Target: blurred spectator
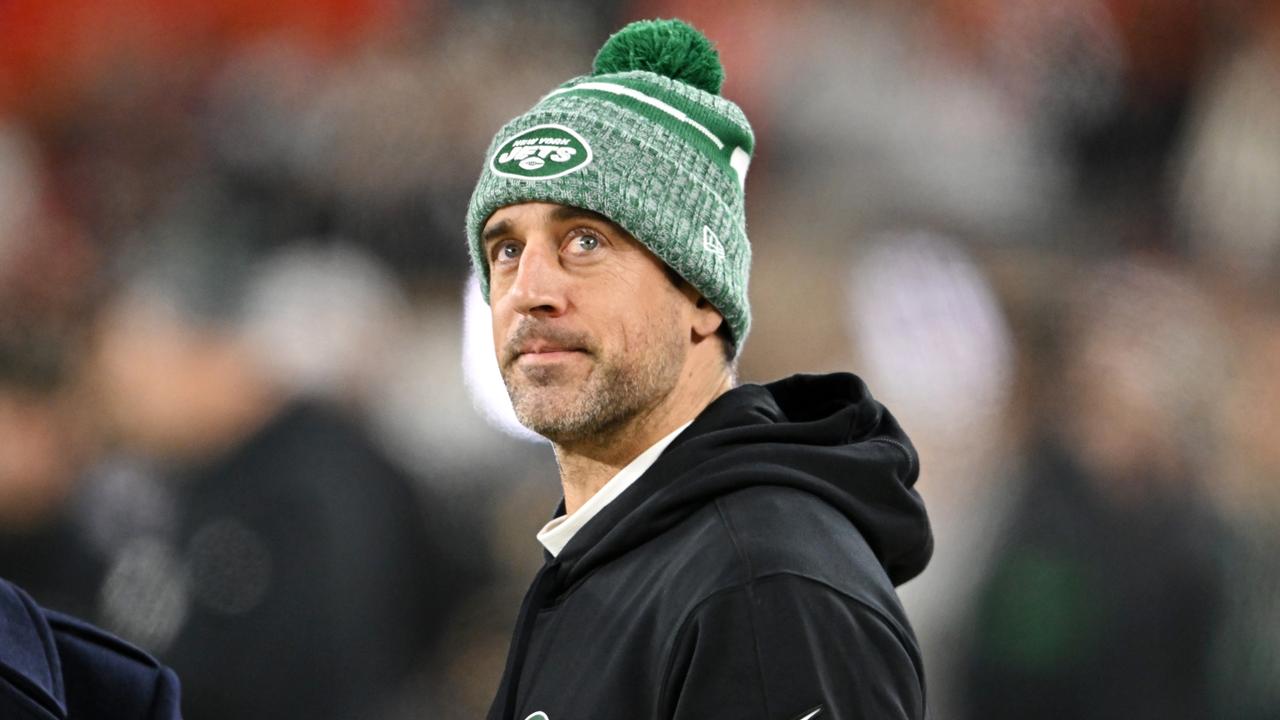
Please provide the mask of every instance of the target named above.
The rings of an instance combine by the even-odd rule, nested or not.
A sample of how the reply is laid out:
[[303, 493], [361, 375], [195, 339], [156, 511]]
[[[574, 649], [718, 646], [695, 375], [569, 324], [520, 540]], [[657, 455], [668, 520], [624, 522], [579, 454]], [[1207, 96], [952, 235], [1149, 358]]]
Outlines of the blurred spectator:
[[49, 607], [88, 616], [102, 569], [102, 561], [87, 550], [76, 514], [76, 484], [86, 467], [95, 461], [97, 449], [88, 434], [78, 382], [85, 346], [84, 319], [92, 295], [94, 266], [99, 259], [73, 221], [58, 210], [50, 192], [46, 169], [38, 144], [20, 127], [0, 120], [0, 574], [34, 592]]
[[1043, 379], [1036, 437], [1025, 465], [1024, 486], [980, 593], [969, 665], [967, 718], [1209, 718], [1211, 641], [1217, 635], [1225, 589], [1218, 556], [1226, 540], [1202, 490], [1209, 463], [1211, 404], [1226, 378], [1221, 356], [1226, 339], [1206, 299], [1184, 279], [1151, 266], [1125, 264], [1100, 271], [1075, 292], [1061, 363]]
[[[820, 2], [785, 26], [770, 74], [779, 114], [775, 133], [758, 144], [774, 167], [774, 192], [783, 197], [795, 196], [805, 222], [855, 224], [874, 230], [911, 222], [944, 227], [980, 238], [1015, 239], [1025, 243], [1048, 238], [1049, 223], [1062, 200], [1063, 170], [1055, 153], [1036, 133], [1028, 113], [1008, 101], [991, 78], [932, 34], [921, 16], [929, 8], [917, 3], [869, 2], [846, 5]], [[848, 232], [813, 236], [808, 242], [848, 244]]]
[[[188, 718], [277, 718], [298, 714], [316, 718], [378, 717], [389, 712], [410, 670], [420, 663], [479, 568], [458, 566], [449, 546], [474, 543], [471, 535], [443, 522], [445, 506], [393, 465], [347, 412], [316, 394], [299, 394], [267, 369], [294, 370], [293, 388], [340, 385], [343, 372], [302, 367], [286, 336], [271, 332], [271, 322], [230, 321], [223, 293], [286, 302], [288, 291], [238, 291], [234, 262], [225, 261], [208, 268], [219, 283], [173, 285], [167, 256], [156, 266], [145, 266], [101, 314], [90, 371], [120, 459], [149, 469], [175, 508], [172, 526], [128, 539], [112, 559], [101, 593], [103, 622], [157, 650], [183, 676]], [[344, 329], [319, 305], [293, 318], [322, 333]], [[362, 310], [357, 284], [331, 284], [330, 291]], [[295, 271], [264, 274], [286, 285], [315, 266], [302, 263]], [[328, 351], [324, 359], [330, 366], [364, 359]], [[346, 332], [339, 347], [363, 341], [357, 333]], [[280, 355], [274, 365], [260, 361], [274, 347]], [[276, 302], [264, 302], [260, 311], [281, 311]], [[276, 344], [257, 349], [249, 339]], [[365, 338], [362, 347], [376, 354], [376, 347]], [[256, 327], [248, 336], [237, 328]]]
[[87, 617], [93, 612], [93, 599], [104, 568], [102, 559], [89, 552], [72, 503], [76, 481], [93, 456], [79, 431], [68, 373], [68, 347], [56, 338], [14, 332], [10, 326], [0, 339], [0, 575], [29, 589], [52, 608]]
[[1235, 531], [1232, 544], [1224, 552], [1230, 590], [1226, 597], [1226, 623], [1212, 645], [1216, 656], [1213, 676], [1216, 692], [1213, 716], [1247, 720], [1273, 719], [1280, 704], [1280, 575], [1275, 562], [1280, 553], [1280, 422], [1280, 323], [1271, 305], [1252, 306], [1237, 325], [1241, 344], [1238, 364], [1223, 402], [1226, 442], [1219, 455], [1219, 481], [1214, 485]]
[[1274, 201], [1280, 194], [1280, 11], [1274, 3], [1260, 3], [1254, 21], [1260, 24], [1256, 37], [1240, 47], [1232, 47], [1209, 74], [1194, 103], [1192, 121], [1181, 152], [1179, 174], [1175, 179], [1177, 219], [1190, 249], [1210, 265], [1260, 285], [1272, 284], [1280, 265], [1280, 204]]

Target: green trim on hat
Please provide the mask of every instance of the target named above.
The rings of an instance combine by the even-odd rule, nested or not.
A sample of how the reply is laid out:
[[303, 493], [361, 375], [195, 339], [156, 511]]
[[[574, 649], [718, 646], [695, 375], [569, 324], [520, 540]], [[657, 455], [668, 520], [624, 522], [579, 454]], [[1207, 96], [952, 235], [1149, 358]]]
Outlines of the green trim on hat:
[[[575, 91], [583, 92], [592, 90], [605, 91], [617, 98], [626, 97], [669, 115], [674, 120], [698, 125], [700, 134], [714, 136], [713, 143], [717, 145], [741, 146], [750, 153], [754, 148], [754, 139], [747, 128], [745, 132], [740, 118], [736, 120], [699, 101], [660, 82], [653, 82], [652, 78], [661, 78], [650, 73], [634, 72], [608, 76], [589, 76], [575, 79], [550, 92], [547, 97]], [[617, 86], [633, 91], [629, 94], [612, 88]], [[635, 96], [635, 92], [648, 97], [643, 99]]]
[[749, 157], [754, 148], [754, 138], [738, 124], [676, 93], [669, 92], [633, 76], [601, 77], [594, 76], [577, 80], [550, 93], [547, 97], [570, 93], [595, 95], [642, 115], [684, 138], [692, 144], [700, 146], [721, 164], [723, 170], [736, 176], [745, 175], [745, 167], [741, 173], [733, 164], [735, 154]]

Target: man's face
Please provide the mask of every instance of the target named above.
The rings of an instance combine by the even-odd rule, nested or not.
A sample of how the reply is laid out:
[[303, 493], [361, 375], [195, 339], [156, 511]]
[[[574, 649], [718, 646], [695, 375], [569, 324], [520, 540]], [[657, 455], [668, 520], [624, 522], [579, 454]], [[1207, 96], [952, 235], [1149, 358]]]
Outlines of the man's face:
[[501, 208], [488, 219], [483, 231], [485, 253], [490, 270], [494, 341], [498, 363], [519, 420], [532, 430], [559, 444], [592, 439], [604, 440], [634, 417], [660, 404], [676, 388], [689, 350], [692, 301], [668, 279], [664, 264], [626, 232], [599, 214], [577, 208], [544, 203], [525, 203]]

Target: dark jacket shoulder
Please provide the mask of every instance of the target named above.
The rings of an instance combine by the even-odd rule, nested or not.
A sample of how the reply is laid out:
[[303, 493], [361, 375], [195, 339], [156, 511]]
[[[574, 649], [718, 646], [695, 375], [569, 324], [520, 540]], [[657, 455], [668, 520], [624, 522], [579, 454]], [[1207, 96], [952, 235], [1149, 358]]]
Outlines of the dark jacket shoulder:
[[39, 607], [24, 591], [0, 579], [0, 716], [17, 720], [42, 720], [72, 718], [94, 718], [98, 720], [176, 720], [180, 717], [178, 680], [174, 674], [145, 652], [85, 622]]
[[861, 532], [841, 511], [813, 494], [793, 488], [774, 486], [754, 486], [718, 498], [715, 505], [744, 570], [754, 581], [783, 574], [810, 580], [871, 608], [902, 626], [908, 626], [891, 581]]

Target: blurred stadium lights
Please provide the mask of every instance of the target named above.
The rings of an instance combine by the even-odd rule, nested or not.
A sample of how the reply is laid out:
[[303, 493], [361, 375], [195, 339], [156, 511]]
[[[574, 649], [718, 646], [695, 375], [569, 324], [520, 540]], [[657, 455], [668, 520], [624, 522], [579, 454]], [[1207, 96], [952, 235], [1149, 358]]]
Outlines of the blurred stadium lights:
[[[911, 427], [925, 426], [931, 434], [949, 429], [970, 439], [976, 430], [995, 430], [989, 426], [1000, 416], [1010, 392], [1013, 373], [1013, 345], [1004, 312], [984, 274], [961, 245], [949, 237], [921, 231], [885, 233], [873, 239], [871, 248], [850, 268], [847, 323], [861, 361], [860, 368], [890, 407]], [[969, 440], [953, 439], [956, 445], [970, 444]]]

